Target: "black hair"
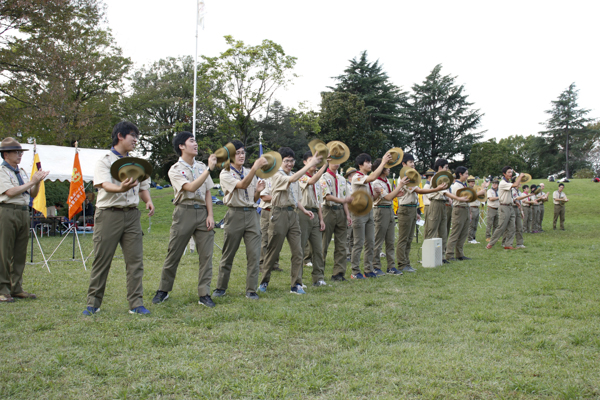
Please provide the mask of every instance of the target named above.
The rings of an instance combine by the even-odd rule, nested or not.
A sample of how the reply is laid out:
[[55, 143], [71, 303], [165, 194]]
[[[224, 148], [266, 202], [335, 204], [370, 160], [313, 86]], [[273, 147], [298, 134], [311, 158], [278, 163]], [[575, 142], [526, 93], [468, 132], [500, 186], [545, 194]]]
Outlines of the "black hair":
[[564, 186], [562, 187], [566, 186], [562, 183], [559, 183], [558, 187]]
[[467, 170], [467, 168], [463, 166], [458, 166], [455, 171], [455, 175], [456, 179], [459, 179], [460, 177], [460, 175], [464, 174]]
[[237, 140], [232, 140], [231, 142], [234, 146], [236, 150], [239, 150], [240, 148], [244, 148], [244, 144], [241, 141]]
[[507, 173], [508, 169], [509, 170], [513, 168], [509, 166], [505, 166], [502, 170], [502, 173], [503, 175]]
[[372, 169], [375, 170], [379, 167], [382, 162], [382, 158], [377, 158], [373, 163], [372, 165]]
[[524, 185], [522, 186], [523, 190], [529, 188], [529, 186], [528, 185]]
[[406, 154], [405, 152], [402, 162], [403, 164], [407, 163], [409, 161], [414, 161], [414, 158], [412, 154]]
[[291, 148], [287, 147], [282, 147], [278, 149], [278, 151], [283, 159], [289, 157], [295, 158], [295, 154], [293, 150]]
[[189, 138], [193, 138], [193, 134], [191, 132], [183, 131], [185, 132], [180, 132], [174, 137], [173, 142], [173, 146], [175, 151], [178, 156], [182, 156], [182, 152], [178, 145], [185, 145], [185, 143]]
[[304, 153], [303, 158], [304, 161], [308, 160], [309, 158], [313, 156], [312, 152], [310, 151], [308, 151]]
[[118, 133], [120, 133], [122, 138], [124, 138], [131, 133], [137, 137], [139, 136], [139, 131], [136, 125], [128, 121], [121, 121], [114, 126], [112, 134], [112, 145], [113, 147], [119, 143]]
[[445, 159], [439, 158], [441, 159], [436, 160], [436, 161], [433, 168], [435, 172], [438, 172], [440, 167], [441, 169], [447, 165], [448, 165], [448, 161]]
[[355, 161], [357, 166], [359, 167], [364, 164], [365, 161], [370, 162], [371, 160], [371, 158], [369, 154], [363, 153], [356, 157]]

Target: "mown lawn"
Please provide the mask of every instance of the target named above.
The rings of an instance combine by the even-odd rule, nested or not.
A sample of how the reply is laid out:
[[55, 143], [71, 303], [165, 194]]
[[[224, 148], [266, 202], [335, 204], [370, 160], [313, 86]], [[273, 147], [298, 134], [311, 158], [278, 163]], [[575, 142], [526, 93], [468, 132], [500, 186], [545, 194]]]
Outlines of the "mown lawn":
[[[479, 245], [465, 244], [467, 255], [473, 259], [430, 270], [418, 267], [420, 244], [413, 244], [411, 257], [418, 273], [363, 281], [350, 281], [316, 289], [309, 286], [307, 296], [289, 295], [289, 251], [286, 245], [280, 262], [285, 272], [275, 273], [268, 291], [255, 303], [244, 298], [245, 263], [243, 250], [238, 254], [227, 296], [216, 300], [218, 306], [211, 310], [197, 304], [197, 255], [184, 255], [170, 300], [157, 306], [151, 304], [166, 253], [171, 216], [172, 189], [151, 192], [158, 210], [148, 234], [148, 217], [143, 218], [145, 263], [144, 300], [152, 315], [140, 316], [127, 314], [124, 262], [120, 257], [115, 258], [101, 312], [93, 318], [83, 317], [91, 259], [85, 272], [81, 262], [51, 261], [51, 274], [40, 263], [26, 267], [24, 288], [38, 295], [40, 299], [0, 305], [1, 354], [4, 362], [0, 374], [0, 397], [25, 399], [64, 398], [114, 399], [247, 398], [426, 398], [452, 399], [523, 398], [600, 398], [600, 309], [598, 252], [600, 248], [599, 185], [588, 181], [573, 181], [564, 189], [568, 197], [566, 231], [552, 231], [552, 204], [547, 204], [543, 234], [525, 235], [525, 250], [505, 251], [499, 246], [485, 251], [484, 229], [478, 229]], [[70, 259], [71, 245], [69, 240], [53, 258]], [[42, 238], [44, 250], [48, 256], [58, 239]], [[85, 256], [91, 252], [91, 236], [81, 237]], [[216, 281], [220, 253], [215, 246], [213, 285]], [[330, 249], [326, 270], [327, 280], [331, 276], [332, 254]], [[223, 244], [223, 232], [217, 229], [216, 244]], [[224, 207], [216, 207], [217, 220], [224, 214]], [[558, 185], [546, 183], [551, 193]], [[36, 248], [35, 261], [42, 260]]]

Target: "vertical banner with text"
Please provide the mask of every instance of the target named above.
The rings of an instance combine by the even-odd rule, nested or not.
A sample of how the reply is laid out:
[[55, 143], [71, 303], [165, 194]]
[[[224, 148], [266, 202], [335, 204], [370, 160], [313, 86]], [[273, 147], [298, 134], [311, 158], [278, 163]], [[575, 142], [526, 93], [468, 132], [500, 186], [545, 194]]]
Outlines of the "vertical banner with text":
[[[47, 217], [46, 197], [45, 190], [45, 184], [43, 180], [39, 183], [39, 190], [37, 196], [33, 199], [32, 206], [34, 209], [42, 213], [45, 218]], [[34, 153], [34, 160], [31, 175], [31, 180], [34, 174], [41, 169], [41, 164], [39, 154]]]
[[76, 150], [74, 161], [72, 175], [68, 200], [69, 215], [69, 219], [72, 219], [74, 215], [75, 215], [83, 210], [82, 206], [85, 200], [85, 192], [84, 185], [78, 154]]

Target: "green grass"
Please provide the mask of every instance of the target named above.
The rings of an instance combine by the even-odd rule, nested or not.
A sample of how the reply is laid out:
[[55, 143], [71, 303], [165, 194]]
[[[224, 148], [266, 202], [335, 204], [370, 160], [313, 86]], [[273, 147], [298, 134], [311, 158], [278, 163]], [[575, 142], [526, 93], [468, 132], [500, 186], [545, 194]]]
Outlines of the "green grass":
[[[183, 256], [170, 300], [157, 306], [151, 304], [166, 253], [172, 208], [170, 190], [151, 191], [157, 210], [148, 234], [148, 218], [144, 216], [145, 303], [152, 312], [151, 316], [134, 316], [127, 314], [124, 262], [119, 256], [114, 260], [101, 313], [92, 318], [83, 317], [91, 260], [86, 273], [80, 262], [51, 261], [51, 275], [40, 263], [26, 267], [24, 288], [39, 295], [39, 300], [0, 304], [0, 325], [3, 366], [0, 373], [0, 398], [178, 399], [183, 398], [297, 398], [532, 399], [545, 398], [572, 399], [600, 397], [600, 324], [598, 252], [600, 242], [598, 209], [600, 185], [576, 180], [565, 187], [568, 197], [566, 231], [552, 231], [552, 205], [547, 206], [543, 234], [525, 235], [526, 250], [504, 251], [498, 246], [488, 252], [482, 245], [466, 245], [466, 255], [474, 259], [434, 269], [419, 268], [416, 274], [362, 281], [351, 281], [317, 289], [309, 287], [307, 296], [289, 295], [289, 249], [285, 245], [281, 263], [286, 272], [275, 273], [268, 291], [257, 303], [244, 298], [245, 261], [242, 250], [236, 260], [227, 296], [217, 299], [217, 307], [209, 310], [197, 304], [197, 254]], [[71, 258], [70, 240], [54, 255], [58, 260]], [[49, 254], [58, 239], [42, 238], [45, 253]], [[91, 251], [91, 236], [81, 237], [85, 256]], [[215, 246], [213, 288], [221, 254]], [[418, 265], [420, 245], [413, 244], [411, 259]], [[331, 275], [332, 253], [330, 249], [326, 269], [327, 279]], [[217, 229], [215, 241], [223, 244], [223, 232]], [[224, 213], [224, 207], [214, 209], [218, 221]], [[484, 244], [484, 229], [478, 229], [478, 240]], [[551, 193], [557, 184], [546, 184]], [[42, 260], [36, 249], [35, 261]]]

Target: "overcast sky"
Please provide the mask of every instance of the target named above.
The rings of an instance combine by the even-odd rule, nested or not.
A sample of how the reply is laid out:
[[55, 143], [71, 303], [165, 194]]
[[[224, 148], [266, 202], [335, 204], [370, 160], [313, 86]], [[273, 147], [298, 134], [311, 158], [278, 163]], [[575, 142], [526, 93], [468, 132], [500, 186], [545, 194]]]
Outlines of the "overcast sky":
[[[224, 34], [251, 45], [256, 45], [266, 38], [281, 45], [287, 54], [298, 58], [295, 71], [299, 76], [287, 90], [281, 90], [274, 95], [288, 108], [306, 100], [314, 110], [319, 110], [320, 92], [335, 83], [330, 77], [341, 75], [351, 60], [367, 49], [369, 61], [379, 60], [393, 83], [408, 91], [413, 84], [422, 82], [437, 64], [443, 64], [442, 73], [457, 76], [456, 83], [464, 85], [469, 100], [484, 113], [481, 130], [487, 130], [485, 138], [536, 134], [541, 130], [552, 101], [574, 81], [579, 89], [579, 106], [593, 110], [589, 116], [596, 117], [600, 96], [600, 81], [594, 56], [597, 52], [597, 20], [600, 9], [600, 1], [506, 1], [500, 2], [472, 1], [392, 1], [306, 0], [299, 2], [276, 0], [206, 0], [205, 30], [199, 32], [199, 55], [216, 56], [226, 49]], [[137, 67], [171, 56], [193, 55], [195, 50], [196, 0], [105, 0], [109, 25], [118, 44]]]

